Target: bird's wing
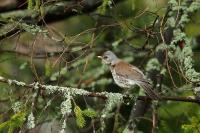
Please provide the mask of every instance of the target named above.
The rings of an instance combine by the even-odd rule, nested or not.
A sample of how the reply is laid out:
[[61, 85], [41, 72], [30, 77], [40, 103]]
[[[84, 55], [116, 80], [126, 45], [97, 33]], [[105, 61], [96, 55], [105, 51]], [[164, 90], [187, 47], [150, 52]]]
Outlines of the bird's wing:
[[116, 63], [114, 67], [116, 74], [125, 78], [127, 78], [131, 80], [139, 81], [144, 80], [144, 75], [137, 67], [133, 66], [132, 65], [127, 63], [123, 61], [119, 61], [121, 62]]
[[119, 62], [113, 66], [117, 75], [121, 76], [130, 80], [133, 80], [138, 85], [144, 89], [147, 94], [148, 95], [153, 99], [158, 99], [160, 98], [158, 94], [156, 93], [151, 89], [152, 87], [148, 80], [146, 80], [144, 75], [142, 71], [140, 71], [137, 67], [133, 66], [132, 65], [122, 61]]

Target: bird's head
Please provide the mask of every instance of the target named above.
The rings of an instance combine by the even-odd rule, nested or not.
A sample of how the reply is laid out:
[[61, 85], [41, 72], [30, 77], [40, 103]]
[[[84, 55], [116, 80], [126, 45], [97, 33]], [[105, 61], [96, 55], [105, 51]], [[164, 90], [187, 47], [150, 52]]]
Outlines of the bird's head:
[[102, 59], [103, 62], [108, 65], [112, 65], [116, 63], [119, 59], [117, 57], [114, 53], [110, 51], [105, 51], [107, 52], [104, 52], [102, 56], [98, 56], [98, 58]]

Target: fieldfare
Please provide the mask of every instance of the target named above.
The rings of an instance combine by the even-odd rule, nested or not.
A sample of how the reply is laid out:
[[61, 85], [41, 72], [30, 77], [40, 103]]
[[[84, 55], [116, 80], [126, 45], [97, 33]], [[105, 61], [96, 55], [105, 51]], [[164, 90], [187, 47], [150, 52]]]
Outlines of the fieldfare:
[[123, 88], [130, 88], [134, 85], [137, 85], [144, 89], [145, 93], [152, 99], [159, 99], [159, 95], [152, 90], [152, 87], [150, 83], [145, 77], [142, 71], [138, 68], [137, 67], [130, 64], [126, 62], [125, 62], [117, 57], [114, 53], [110, 51], [105, 51], [102, 56], [98, 56], [98, 58], [101, 58], [103, 62], [104, 63], [108, 65], [112, 74], [114, 80], [117, 85]]

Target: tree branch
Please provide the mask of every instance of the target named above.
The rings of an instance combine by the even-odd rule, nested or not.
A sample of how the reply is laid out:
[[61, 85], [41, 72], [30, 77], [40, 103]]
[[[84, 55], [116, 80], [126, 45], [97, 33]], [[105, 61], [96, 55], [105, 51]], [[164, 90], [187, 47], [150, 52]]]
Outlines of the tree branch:
[[[28, 10], [30, 9], [19, 10], [8, 12], [3, 13], [0, 15], [1, 19], [6, 20], [12, 18], [16, 20], [21, 20], [26, 23], [29, 23], [40, 22], [43, 20], [45, 20], [47, 22], [54, 22], [65, 18], [70, 16], [79, 14], [81, 12], [87, 12], [85, 13], [92, 11], [98, 7], [101, 3], [101, 1], [96, 1], [91, 4], [89, 2], [85, 1], [78, 3], [74, 1], [65, 1], [61, 2], [58, 2], [51, 5], [46, 6], [42, 7], [43, 13], [43, 14], [38, 10]], [[43, 15], [45, 16], [42, 16]]]
[[[9, 25], [9, 21], [10, 19], [18, 21], [29, 24], [36, 24], [41, 25], [41, 24], [53, 22], [61, 20], [72, 16], [84, 13], [86, 13], [94, 11], [97, 7], [101, 5], [102, 1], [97, 0], [91, 1], [84, 0], [80, 2], [72, 1], [67, 1], [59, 2], [49, 5], [40, 7], [43, 9], [39, 10], [30, 10], [26, 9], [22, 10], [18, 10], [2, 13], [0, 15], [1, 21], [5, 24], [1, 26], [3, 27], [7, 26], [7, 22]], [[19, 32], [20, 27], [16, 26], [18, 27], [11, 28], [13, 29], [8, 32], [7, 31], [1, 32], [4, 34], [0, 34], [0, 40], [1, 40], [7, 37], [11, 36], [17, 32]], [[121, 0], [115, 0], [115, 2], [119, 2]]]
[[35, 58], [38, 59], [44, 59], [50, 57], [54, 57], [59, 56], [64, 53], [65, 54], [76, 52], [78, 52], [86, 50], [90, 48], [90, 47], [91, 46], [88, 45], [84, 46], [78, 50], [75, 51], [71, 49], [66, 49], [64, 52], [63, 50], [57, 51], [50, 51], [52, 52], [47, 51], [39, 52], [35, 52], [32, 56], [29, 51], [25, 52], [14, 50], [8, 50], [0, 49], [0, 54], [3, 53], [7, 53], [14, 54], [22, 56]]
[[156, 110], [154, 109], [152, 113], [152, 129], [151, 133], [157, 133], [158, 119], [158, 114]]
[[[69, 87], [54, 86], [50, 85], [44, 85], [37, 82], [35, 82], [31, 84], [27, 84], [27, 83], [15, 80], [7, 79], [1, 76], [0, 77], [0, 82], [7, 83], [9, 85], [15, 85], [19, 87], [32, 88], [36, 89], [40, 88], [44, 90], [49, 91], [52, 93], [56, 92], [59, 93], [65, 93], [65, 91], [72, 91], [78, 95], [93, 97], [101, 98], [102, 99], [106, 100], [108, 97], [107, 93], [108, 94], [119, 94], [124, 96], [122, 97], [125, 99], [131, 99], [131, 97], [127, 95], [123, 95], [123, 94], [117, 93], [100, 92], [93, 92], [87, 91], [83, 89], [81, 89]], [[200, 99], [193, 98], [189, 97], [170, 97], [162, 96], [160, 100], [159, 98], [159, 101], [169, 101], [186, 102], [196, 103], [200, 104]], [[139, 95], [138, 100], [148, 101], [153, 100], [157, 100], [155, 99], [151, 99], [150, 97], [146, 96], [140, 96]]]

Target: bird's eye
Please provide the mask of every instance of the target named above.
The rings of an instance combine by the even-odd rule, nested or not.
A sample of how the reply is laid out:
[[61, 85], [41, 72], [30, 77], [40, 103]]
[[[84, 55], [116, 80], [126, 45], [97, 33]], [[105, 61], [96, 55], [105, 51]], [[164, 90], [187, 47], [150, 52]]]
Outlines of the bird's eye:
[[105, 56], [104, 55], [104, 59], [107, 59], [109, 57]]

